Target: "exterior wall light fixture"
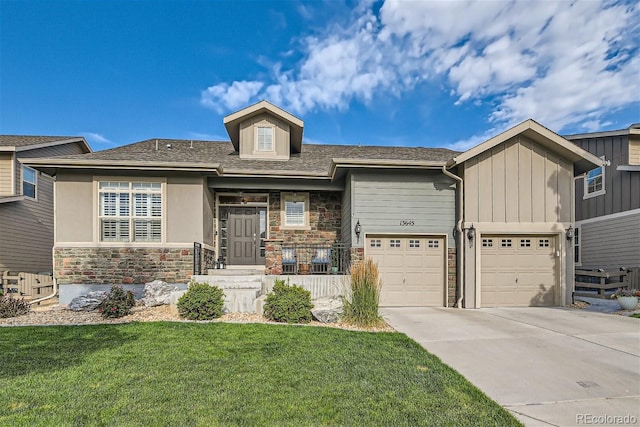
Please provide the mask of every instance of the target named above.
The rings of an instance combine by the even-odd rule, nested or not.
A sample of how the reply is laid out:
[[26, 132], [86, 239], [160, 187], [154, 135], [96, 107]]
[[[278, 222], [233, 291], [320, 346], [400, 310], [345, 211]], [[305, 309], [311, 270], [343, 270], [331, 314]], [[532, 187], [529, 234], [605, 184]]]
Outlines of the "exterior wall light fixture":
[[467, 237], [469, 241], [473, 241], [475, 237], [476, 231], [474, 225], [472, 224], [470, 228], [467, 231]]
[[575, 232], [575, 231], [571, 225], [570, 226], [566, 231], [566, 239], [570, 241], [574, 238]]
[[359, 242], [362, 229], [359, 219], [357, 222], [354, 228], [354, 232], [357, 238], [358, 242]]

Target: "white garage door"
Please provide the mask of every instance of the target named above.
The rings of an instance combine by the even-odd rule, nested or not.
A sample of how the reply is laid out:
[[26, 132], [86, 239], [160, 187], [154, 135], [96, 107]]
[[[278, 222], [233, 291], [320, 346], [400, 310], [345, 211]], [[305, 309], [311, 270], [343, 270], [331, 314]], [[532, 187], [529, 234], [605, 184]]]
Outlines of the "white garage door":
[[444, 237], [405, 235], [393, 235], [381, 236], [367, 236], [365, 251], [365, 255], [377, 262], [383, 284], [381, 292], [380, 306], [444, 306], [446, 250]]
[[556, 262], [556, 240], [554, 236], [523, 236], [509, 235], [487, 236], [483, 235], [481, 240], [481, 307], [510, 306], [548, 306], [555, 305], [559, 294], [558, 289], [558, 278]]

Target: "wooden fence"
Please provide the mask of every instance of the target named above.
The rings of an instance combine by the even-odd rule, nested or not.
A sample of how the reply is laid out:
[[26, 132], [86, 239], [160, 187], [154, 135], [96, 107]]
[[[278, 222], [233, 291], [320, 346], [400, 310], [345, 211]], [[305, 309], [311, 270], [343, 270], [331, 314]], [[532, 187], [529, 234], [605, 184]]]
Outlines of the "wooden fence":
[[3, 271], [1, 286], [4, 293], [24, 297], [27, 299], [40, 297], [49, 294], [53, 289], [53, 280], [51, 275], [45, 274], [39, 274], [10, 271]]
[[[575, 285], [576, 289], [574, 296], [580, 296], [606, 298], [605, 292], [608, 290], [621, 288], [640, 289], [640, 267], [636, 267], [626, 269], [606, 271], [601, 269], [595, 271], [575, 269]], [[594, 289], [598, 292], [596, 294], [592, 293]], [[587, 290], [578, 290], [578, 288], [582, 288]]]

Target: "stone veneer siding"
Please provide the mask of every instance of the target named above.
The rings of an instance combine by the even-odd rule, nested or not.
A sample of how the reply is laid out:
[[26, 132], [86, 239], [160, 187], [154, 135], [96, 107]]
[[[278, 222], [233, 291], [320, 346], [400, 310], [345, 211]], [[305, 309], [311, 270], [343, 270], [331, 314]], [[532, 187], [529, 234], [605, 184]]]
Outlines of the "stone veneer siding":
[[309, 192], [309, 230], [290, 230], [281, 228], [281, 192], [269, 192], [269, 238], [266, 242], [266, 266], [265, 270], [267, 274], [282, 274], [282, 259], [281, 250], [283, 244], [316, 245], [322, 245], [331, 246], [336, 239], [340, 240], [341, 224], [341, 202], [342, 196], [341, 192]]
[[60, 284], [141, 284], [150, 282], [154, 280], [161, 280], [171, 283], [185, 283], [190, 280], [193, 270], [193, 248], [119, 248], [56, 248], [54, 254], [54, 276]]

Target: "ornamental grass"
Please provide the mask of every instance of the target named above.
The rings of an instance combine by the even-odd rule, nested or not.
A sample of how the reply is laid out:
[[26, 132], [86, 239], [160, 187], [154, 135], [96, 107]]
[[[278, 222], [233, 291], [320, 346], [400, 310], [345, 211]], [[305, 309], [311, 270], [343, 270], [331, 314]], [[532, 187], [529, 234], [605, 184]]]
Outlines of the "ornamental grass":
[[379, 306], [379, 301], [382, 282], [379, 277], [379, 272], [377, 264], [370, 258], [362, 262], [353, 265], [350, 271], [351, 277], [351, 293], [344, 301], [344, 311], [343, 320], [349, 323], [361, 326], [379, 326], [385, 324], [378, 312]]

